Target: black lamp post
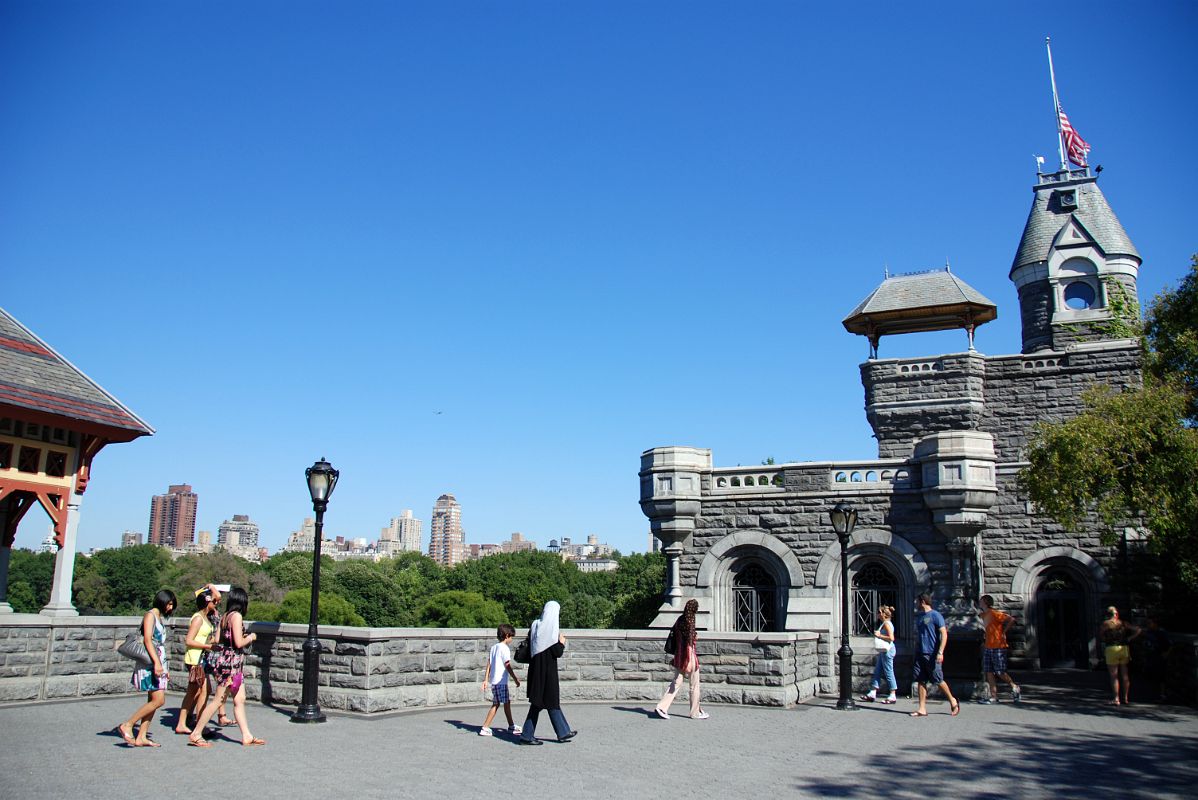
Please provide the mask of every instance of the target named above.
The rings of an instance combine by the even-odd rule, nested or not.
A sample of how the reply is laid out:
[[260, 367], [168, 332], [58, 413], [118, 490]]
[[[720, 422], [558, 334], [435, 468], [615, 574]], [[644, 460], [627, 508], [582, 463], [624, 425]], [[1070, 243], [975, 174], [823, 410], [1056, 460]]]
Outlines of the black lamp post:
[[313, 559], [313, 570], [308, 633], [303, 645], [303, 671], [301, 703], [291, 718], [292, 723], [322, 723], [326, 721], [317, 701], [320, 647], [317, 624], [319, 599], [321, 546], [323, 535], [323, 515], [339, 477], [339, 472], [323, 458], [305, 471], [315, 515], [315, 529]]
[[840, 685], [839, 698], [836, 706], [837, 710], [857, 710], [852, 693], [852, 660], [853, 652], [850, 645], [849, 591], [847, 561], [848, 544], [857, 520], [857, 513], [854, 507], [849, 503], [841, 501], [830, 512], [831, 522], [839, 540], [841, 552], [841, 585], [842, 623], [841, 646], [839, 650], [839, 663]]

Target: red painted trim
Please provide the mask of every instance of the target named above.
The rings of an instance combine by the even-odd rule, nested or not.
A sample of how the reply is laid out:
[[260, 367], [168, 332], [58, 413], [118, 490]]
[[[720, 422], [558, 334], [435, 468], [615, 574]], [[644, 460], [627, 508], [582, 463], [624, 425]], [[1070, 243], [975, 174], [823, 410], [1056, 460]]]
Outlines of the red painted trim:
[[128, 442], [145, 435], [150, 435], [150, 431], [143, 429], [136, 430], [129, 428], [115, 427], [97, 422], [75, 418], [6, 403], [0, 401], [0, 414], [25, 422], [30, 422], [67, 429], [79, 433], [90, 433], [111, 442]]
[[22, 404], [32, 404], [34, 408], [54, 412], [72, 412], [76, 415], [102, 422], [130, 425], [132, 418], [118, 408], [101, 406], [84, 401], [52, 395], [47, 393], [31, 391], [23, 388], [0, 384], [0, 400]]
[[53, 359], [55, 358], [54, 353], [37, 343], [19, 339], [15, 339], [10, 337], [0, 336], [0, 346], [7, 349]]

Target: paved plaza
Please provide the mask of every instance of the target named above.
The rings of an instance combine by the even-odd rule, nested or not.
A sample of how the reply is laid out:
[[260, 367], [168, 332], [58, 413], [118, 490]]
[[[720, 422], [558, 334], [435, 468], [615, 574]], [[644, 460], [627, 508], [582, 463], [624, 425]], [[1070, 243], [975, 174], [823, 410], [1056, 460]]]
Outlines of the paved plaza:
[[173, 709], [155, 719], [154, 736], [162, 748], [127, 748], [111, 729], [138, 705], [134, 696], [0, 707], [0, 798], [147, 798], [246, 797], [465, 798], [498, 795], [585, 798], [659, 797], [691, 792], [718, 798], [831, 796], [855, 798], [1192, 797], [1198, 778], [1198, 711], [1176, 706], [1106, 707], [1097, 691], [1028, 686], [1023, 704], [990, 706], [965, 703], [960, 717], [950, 718], [947, 703], [933, 702], [928, 719], [910, 719], [911, 701], [903, 699], [895, 706], [869, 705], [854, 713], [838, 712], [826, 697], [789, 710], [710, 706], [711, 720], [652, 719], [641, 705], [570, 705], [564, 710], [581, 735], [572, 743], [520, 748], [506, 733], [487, 739], [477, 735], [484, 707], [457, 707], [369, 718], [331, 715], [326, 725], [291, 725], [286, 711], [253, 704], [249, 709], [253, 733], [268, 740], [266, 748], [241, 748], [234, 728], [207, 750], [186, 747], [184, 737], [172, 735]]

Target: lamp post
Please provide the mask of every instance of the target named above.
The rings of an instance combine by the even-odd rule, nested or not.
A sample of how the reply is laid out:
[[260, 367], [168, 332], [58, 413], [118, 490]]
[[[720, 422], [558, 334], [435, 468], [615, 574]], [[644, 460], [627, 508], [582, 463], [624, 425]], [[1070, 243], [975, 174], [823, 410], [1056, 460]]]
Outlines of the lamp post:
[[857, 710], [852, 693], [852, 659], [853, 653], [849, 641], [849, 591], [847, 561], [848, 544], [857, 520], [857, 513], [854, 507], [849, 503], [841, 501], [830, 512], [831, 522], [839, 540], [841, 553], [841, 591], [842, 619], [841, 646], [839, 650], [839, 666], [840, 684], [839, 699], [835, 707], [839, 710]]
[[305, 471], [315, 515], [315, 525], [312, 581], [308, 633], [303, 645], [303, 673], [301, 703], [291, 718], [292, 723], [322, 723], [326, 721], [317, 701], [320, 646], [318, 638], [318, 615], [320, 580], [320, 563], [323, 532], [323, 515], [339, 477], [339, 472], [323, 458]]

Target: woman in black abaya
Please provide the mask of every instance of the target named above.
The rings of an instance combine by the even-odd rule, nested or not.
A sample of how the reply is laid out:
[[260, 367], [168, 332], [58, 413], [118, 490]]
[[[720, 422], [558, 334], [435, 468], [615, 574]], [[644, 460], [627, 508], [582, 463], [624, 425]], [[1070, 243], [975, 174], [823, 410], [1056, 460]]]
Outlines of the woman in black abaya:
[[529, 634], [531, 658], [526, 685], [530, 706], [519, 742], [523, 745], [542, 745], [541, 741], [535, 737], [535, 729], [541, 710], [547, 710], [559, 742], [567, 742], [578, 734], [570, 728], [560, 708], [560, 699], [557, 661], [563, 655], [567, 638], [560, 633], [558, 624], [560, 607], [557, 601], [549, 601], [545, 605], [539, 619], [533, 623]]

